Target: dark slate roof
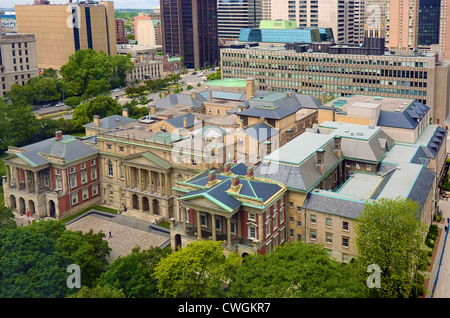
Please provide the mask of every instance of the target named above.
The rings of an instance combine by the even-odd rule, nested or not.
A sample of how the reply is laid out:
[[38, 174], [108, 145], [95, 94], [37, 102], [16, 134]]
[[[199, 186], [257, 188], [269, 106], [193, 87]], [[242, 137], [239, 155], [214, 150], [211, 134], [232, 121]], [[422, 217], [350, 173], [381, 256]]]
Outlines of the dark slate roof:
[[436, 175], [433, 171], [430, 170], [425, 167], [423, 167], [413, 186], [409, 194], [408, 198], [419, 203], [419, 208], [421, 211], [425, 203], [431, 188], [432, 188]]
[[[172, 94], [167, 96], [162, 99], [157, 100], [155, 103], [155, 107], [158, 109], [166, 109], [174, 106], [179, 105], [193, 106], [195, 110], [196, 109], [204, 107], [202, 103], [205, 99], [203, 97], [195, 99], [193, 99], [192, 95], [188, 94]], [[202, 96], [198, 94], [197, 96]]]
[[241, 163], [237, 163], [230, 168], [232, 173], [236, 175], [246, 176], [247, 174], [247, 168], [248, 168], [245, 164]]
[[381, 111], [380, 114], [377, 125], [379, 126], [394, 127], [408, 129], [414, 129], [418, 126], [419, 122], [426, 114], [431, 108], [415, 100], [411, 104], [401, 111]]
[[[135, 119], [118, 115], [113, 115], [100, 119], [100, 128], [103, 129], [111, 129], [134, 122], [138, 121], [139, 120]], [[94, 123], [92, 122], [85, 125], [83, 126], [86, 127], [94, 127]]]
[[331, 195], [321, 192], [313, 192], [308, 193], [307, 197], [301, 207], [310, 210], [319, 211], [336, 215], [352, 219], [356, 219], [358, 217], [364, 206], [364, 202]]
[[427, 154], [424, 150], [425, 147], [421, 146], [423, 147], [418, 147], [416, 152], [412, 159], [411, 159], [410, 163], [420, 164], [426, 166], [428, 165], [429, 160]]
[[185, 128], [184, 125], [184, 118], [187, 118], [187, 128], [193, 127], [195, 123], [195, 116], [190, 113], [189, 113], [176, 117], [165, 120], [173, 126], [177, 128]]
[[279, 130], [263, 122], [257, 124], [250, 127], [245, 128], [244, 131], [245, 134], [260, 142], [262, 142], [275, 136], [279, 134]]
[[254, 179], [240, 178], [239, 182], [242, 186], [236, 196], [227, 192], [231, 187], [231, 178], [236, 175], [246, 175], [247, 171], [247, 167], [243, 164], [239, 163], [230, 168], [233, 173], [228, 175], [217, 173], [215, 178], [221, 181], [212, 186], [206, 187], [208, 180], [208, 171], [202, 172], [186, 182], [188, 184], [203, 187], [202, 189], [192, 191], [180, 197], [180, 200], [189, 200], [197, 197], [202, 196], [223, 207], [225, 207], [229, 211], [233, 211], [243, 204], [239, 199], [239, 195], [255, 198], [264, 202], [271, 198], [283, 188], [280, 185], [270, 182]]
[[292, 97], [288, 97], [287, 93], [273, 92], [269, 92], [263, 95], [257, 96], [239, 105], [248, 108], [239, 113], [239, 115], [254, 117], [263, 117], [269, 119], [281, 119], [294, 113], [303, 108], [317, 109], [322, 104], [318, 99], [308, 95], [303, 95], [292, 92], [291, 91]]
[[445, 142], [446, 138], [445, 138], [447, 131], [441, 127], [437, 126], [435, 131], [433, 135], [430, 139], [427, 145], [423, 147], [423, 149], [427, 155], [427, 156], [431, 158], [435, 158], [439, 151], [443, 143]]
[[69, 163], [79, 159], [96, 153], [96, 150], [85, 144], [75, 137], [68, 135], [63, 135], [63, 139], [59, 140], [52, 138], [26, 146], [22, 147], [25, 151], [16, 155], [21, 158], [33, 166], [37, 166], [45, 164], [49, 162], [42, 154], [51, 154], [60, 157], [65, 158], [65, 161]]

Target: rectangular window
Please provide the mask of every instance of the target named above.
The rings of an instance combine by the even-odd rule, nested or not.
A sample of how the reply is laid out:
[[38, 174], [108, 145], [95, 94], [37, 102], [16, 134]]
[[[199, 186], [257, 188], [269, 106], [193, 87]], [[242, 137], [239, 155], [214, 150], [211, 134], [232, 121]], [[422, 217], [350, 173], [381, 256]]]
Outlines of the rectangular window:
[[326, 236], [326, 243], [330, 243], [331, 245], [332, 241], [332, 234], [327, 233]]
[[73, 205], [78, 203], [78, 193], [74, 193], [76, 194], [72, 194], [72, 203]]
[[70, 174], [76, 173], [75, 172], [75, 167], [70, 167]]
[[344, 230], [348, 231], [349, 227], [348, 229], [348, 222], [344, 221], [343, 222], [343, 230]]
[[310, 239], [312, 240], [316, 240], [316, 238], [317, 234], [315, 230], [311, 230], [310, 233]]
[[87, 173], [88, 172], [84, 172], [82, 173], [81, 174], [81, 183], [84, 184], [88, 182]]
[[311, 214], [310, 219], [311, 223], [314, 223], [315, 225], [316, 221], [316, 215]]
[[98, 185], [94, 185], [93, 187], [92, 185], [92, 196], [94, 196], [98, 194]]
[[326, 226], [331, 227], [332, 227], [332, 219], [330, 218], [326, 218]]
[[349, 247], [349, 238], [347, 237], [342, 237], [342, 246], [345, 247]]
[[89, 199], [89, 193], [87, 188], [85, 189], [83, 189], [82, 192], [82, 197], [83, 201]]
[[86, 169], [86, 163], [82, 163], [81, 162], [80, 167], [81, 170]]
[[92, 170], [91, 171], [91, 180], [93, 180], [97, 179], [97, 171], [98, 170], [94, 169]]
[[256, 239], [256, 228], [254, 226], [250, 226], [252, 227], [249, 227], [249, 238], [253, 238]]
[[73, 177], [70, 179], [71, 183], [71, 188], [75, 188], [77, 185], [77, 181], [76, 177], [77, 176]]

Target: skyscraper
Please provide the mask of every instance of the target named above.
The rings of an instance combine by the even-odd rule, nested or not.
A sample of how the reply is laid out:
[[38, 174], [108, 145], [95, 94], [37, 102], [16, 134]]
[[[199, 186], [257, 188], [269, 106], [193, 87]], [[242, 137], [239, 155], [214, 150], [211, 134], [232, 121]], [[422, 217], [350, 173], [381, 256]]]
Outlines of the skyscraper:
[[[341, 43], [346, 43], [363, 42], [360, 38], [363, 34], [363, 26], [364, 0], [284, 0], [264, 0], [262, 7], [263, 11], [262, 15], [264, 20], [295, 20], [300, 28], [307, 27], [332, 28], [336, 42]], [[355, 39], [355, 25], [357, 29], [356, 32], [357, 35]]]
[[117, 51], [114, 9], [114, 5], [113, 1], [91, 1], [87, 4], [69, 3], [65, 5], [58, 5], [48, 4], [45, 0], [38, 3], [40, 4], [30, 5], [15, 5], [17, 28], [18, 33], [27, 33], [34, 34], [36, 39], [36, 46], [38, 65], [40, 69], [47, 69], [49, 68], [58, 69], [68, 61], [69, 56], [73, 54], [78, 50], [91, 48], [97, 51], [102, 51], [111, 55], [116, 55]]
[[392, 49], [411, 49], [417, 47], [418, 43], [418, 37], [419, 29], [418, 25], [419, 13], [419, 0], [411, 0], [409, 1], [386, 1], [386, 22], [387, 26], [386, 33], [386, 46]]
[[184, 65], [189, 68], [199, 68], [219, 64], [219, 59], [217, 13], [217, 0], [160, 0], [161, 8], [161, 15], [164, 53], [173, 56], [179, 56], [183, 57]]
[[420, 0], [419, 7], [419, 17], [418, 46], [428, 46], [432, 44], [439, 44], [440, 10], [441, 0]]
[[247, 28], [255, 28], [259, 26], [262, 16], [261, 0], [218, 0], [218, 36], [223, 39], [238, 40], [240, 29]]

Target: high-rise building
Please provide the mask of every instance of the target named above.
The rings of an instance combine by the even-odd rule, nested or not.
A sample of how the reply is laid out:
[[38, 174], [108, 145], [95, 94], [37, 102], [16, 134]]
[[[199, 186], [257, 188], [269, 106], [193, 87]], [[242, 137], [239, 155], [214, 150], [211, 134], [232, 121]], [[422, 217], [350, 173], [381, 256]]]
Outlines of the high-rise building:
[[386, 0], [365, 0], [364, 29], [366, 37], [380, 37], [384, 38], [386, 35]]
[[141, 15], [143, 16], [136, 16], [134, 20], [134, 29], [135, 39], [139, 45], [162, 45], [161, 22], [158, 17], [147, 16]]
[[161, 0], [161, 15], [164, 53], [173, 56], [179, 56], [183, 57], [185, 67], [192, 68], [199, 68], [219, 64], [218, 34], [217, 23], [217, 0]]
[[441, 0], [420, 0], [419, 5], [419, 23], [418, 46], [428, 46], [432, 44], [439, 44], [440, 10]]
[[387, 26], [386, 33], [386, 46], [392, 49], [402, 49], [402, 50], [415, 48], [418, 44], [419, 24], [418, 25], [419, 17], [419, 0], [412, 0], [410, 1], [386, 1], [386, 22]]
[[259, 26], [262, 16], [261, 0], [218, 0], [218, 34], [219, 38], [234, 40], [238, 40], [240, 29], [247, 28], [255, 28]]
[[128, 44], [129, 42], [128, 38], [126, 34], [126, 30], [124, 24], [124, 19], [115, 19], [116, 27], [116, 36], [117, 44]]
[[[262, 5], [263, 11], [262, 15], [264, 20], [292, 20], [296, 21], [299, 27], [315, 27], [324, 28], [331, 27], [337, 43], [359, 43], [363, 41], [363, 26], [364, 0], [305, 0], [301, 1], [283, 0], [266, 0]], [[357, 29], [357, 36], [355, 39], [355, 24]]]
[[441, 0], [440, 21], [440, 27], [439, 40], [440, 50], [444, 52], [444, 56], [446, 59], [450, 59], [450, 40], [449, 36], [450, 28], [450, 1], [448, 0]]
[[70, 55], [74, 54], [77, 50], [90, 48], [98, 51], [102, 51], [111, 55], [115, 55], [117, 50], [116, 37], [116, 30], [113, 1], [89, 1], [88, 3], [80, 4], [71, 2], [65, 5], [15, 5], [17, 28], [18, 33], [30, 33], [35, 35], [38, 64], [40, 69], [47, 69], [49, 68], [58, 69], [67, 62]]

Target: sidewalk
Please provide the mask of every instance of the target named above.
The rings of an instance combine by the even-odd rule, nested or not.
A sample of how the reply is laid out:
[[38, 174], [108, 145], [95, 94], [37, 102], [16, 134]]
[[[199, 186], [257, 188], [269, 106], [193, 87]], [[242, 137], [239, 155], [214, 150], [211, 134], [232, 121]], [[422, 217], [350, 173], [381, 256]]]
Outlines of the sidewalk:
[[444, 223], [438, 223], [438, 227], [443, 230], [441, 230], [441, 234], [439, 240], [436, 244], [437, 251], [429, 281], [428, 286], [428, 293], [425, 298], [446, 298], [450, 298], [450, 234], [446, 243], [438, 278], [438, 281], [435, 287], [434, 293], [435, 294], [431, 295], [437, 274], [444, 244], [446, 234], [444, 228], [447, 224], [447, 218], [450, 217], [450, 201], [439, 200], [438, 204], [443, 217]]

